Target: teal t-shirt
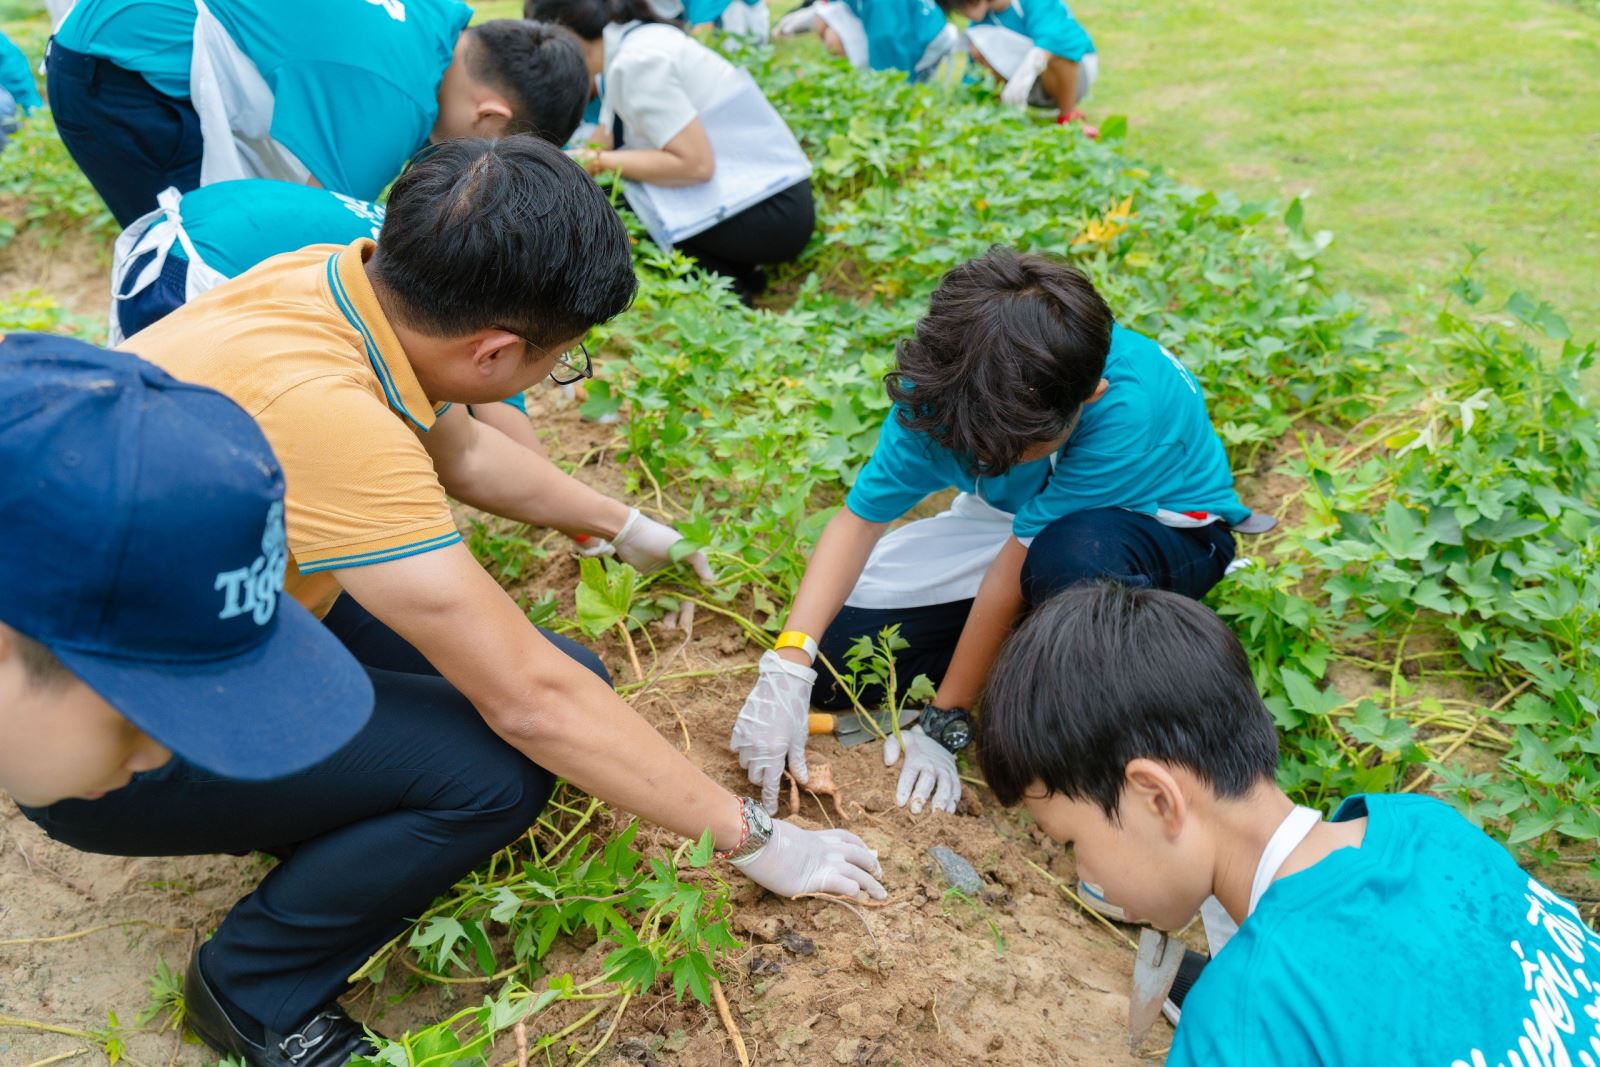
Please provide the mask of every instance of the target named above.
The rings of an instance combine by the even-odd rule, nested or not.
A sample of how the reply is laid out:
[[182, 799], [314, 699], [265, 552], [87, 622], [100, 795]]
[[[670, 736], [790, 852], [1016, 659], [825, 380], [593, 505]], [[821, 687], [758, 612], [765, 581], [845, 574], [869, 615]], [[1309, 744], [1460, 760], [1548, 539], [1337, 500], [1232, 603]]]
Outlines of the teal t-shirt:
[[[684, 21], [691, 26], [716, 22], [735, 0], [684, 0]], [[753, 7], [758, 0], [740, 0]]]
[[33, 66], [17, 45], [8, 37], [0, 32], [0, 86], [6, 89], [24, 113], [32, 110], [42, 105], [33, 71]]
[[1206, 968], [1186, 999], [1167, 1067], [1408, 1064], [1448, 1067], [1600, 1063], [1600, 936], [1583, 924], [1575, 908], [1520, 869], [1505, 850], [1437, 799], [1408, 795], [1349, 797], [1334, 819], [1369, 818], [1361, 848], [1337, 850], [1315, 865], [1272, 884], [1240, 931]]
[[[314, 244], [346, 244], [362, 236], [376, 239], [384, 218], [383, 206], [312, 187], [265, 179], [246, 179], [212, 184], [184, 194], [179, 205], [184, 230], [204, 263], [226, 277], [236, 277], [268, 258]], [[182, 256], [182, 245], [174, 244], [173, 252]]]
[[928, 46], [947, 24], [946, 16], [933, 0], [845, 0], [846, 6], [862, 21], [868, 45], [868, 65], [873, 70], [899, 70], [911, 73]]
[[[459, 36], [473, 15], [470, 6], [455, 0], [208, 0], [208, 7], [241, 50], [254, 63], [275, 97], [271, 135], [296, 155], [323, 187], [372, 201], [426, 141], [437, 118], [437, 90]], [[57, 36], [67, 48], [101, 57], [144, 76], [159, 92], [187, 98], [195, 12], [192, 0], [81, 0]]]
[[1077, 511], [1113, 507], [1144, 513], [1205, 511], [1236, 524], [1251, 513], [1238, 501], [1223, 445], [1211, 426], [1199, 384], [1180, 362], [1152, 339], [1116, 325], [1103, 376], [1110, 385], [1101, 399], [1084, 407], [1077, 427], [1056, 455], [1020, 465], [997, 477], [968, 474], [954, 453], [905, 428], [893, 410], [885, 422], [876, 448], [847, 496], [846, 505], [867, 522], [892, 522], [932, 493], [951, 487], [977, 494], [994, 507], [1014, 514], [1013, 531], [1025, 544], [1056, 520]]
[[1010, 8], [988, 15], [977, 23], [1002, 26], [1030, 38], [1036, 46], [1063, 58], [1076, 61], [1095, 50], [1092, 40], [1075, 18], [1063, 0], [1013, 0]]
[[458, 38], [472, 17], [472, 8], [456, 0], [210, 0], [207, 4], [245, 54], [254, 61], [275, 97], [271, 135], [296, 155], [323, 187], [366, 200], [375, 200], [415, 151], [425, 144], [438, 115], [437, 90]]
[[55, 40], [68, 49], [105, 60], [143, 76], [157, 91], [174, 98], [188, 98], [193, 39], [196, 10], [193, 0], [78, 0], [56, 33]]

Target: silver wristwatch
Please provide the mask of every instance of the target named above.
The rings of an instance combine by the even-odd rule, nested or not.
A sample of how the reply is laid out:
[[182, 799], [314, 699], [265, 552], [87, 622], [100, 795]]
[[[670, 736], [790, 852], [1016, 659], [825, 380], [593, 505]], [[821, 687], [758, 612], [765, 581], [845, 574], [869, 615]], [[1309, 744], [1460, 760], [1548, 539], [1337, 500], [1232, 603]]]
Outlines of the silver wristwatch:
[[743, 841], [730, 853], [725, 857], [730, 863], [738, 864], [755, 856], [771, 839], [773, 832], [773, 822], [771, 817], [760, 804], [748, 797], [742, 797], [741, 802], [741, 810], [748, 832]]

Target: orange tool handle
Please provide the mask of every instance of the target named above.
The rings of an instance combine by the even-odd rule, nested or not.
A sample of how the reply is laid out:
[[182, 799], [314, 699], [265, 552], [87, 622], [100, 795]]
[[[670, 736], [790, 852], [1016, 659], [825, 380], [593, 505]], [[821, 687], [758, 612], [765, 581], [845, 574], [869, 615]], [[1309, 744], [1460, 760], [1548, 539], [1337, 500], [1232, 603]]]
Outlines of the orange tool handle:
[[835, 714], [819, 713], [809, 713], [808, 718], [808, 734], [813, 735], [833, 733], [835, 727], [836, 719]]

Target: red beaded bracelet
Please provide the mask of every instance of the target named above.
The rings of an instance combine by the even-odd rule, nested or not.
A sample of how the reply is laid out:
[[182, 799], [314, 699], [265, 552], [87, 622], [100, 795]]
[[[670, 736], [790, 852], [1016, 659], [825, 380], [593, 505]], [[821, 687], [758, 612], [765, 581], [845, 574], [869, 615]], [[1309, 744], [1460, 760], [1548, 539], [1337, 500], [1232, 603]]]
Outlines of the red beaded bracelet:
[[743, 798], [736, 798], [741, 822], [741, 831], [737, 842], [731, 847], [725, 850], [714, 851], [714, 857], [720, 860], [727, 859], [738, 851], [748, 839], [751, 833], [751, 828], [745, 812]]

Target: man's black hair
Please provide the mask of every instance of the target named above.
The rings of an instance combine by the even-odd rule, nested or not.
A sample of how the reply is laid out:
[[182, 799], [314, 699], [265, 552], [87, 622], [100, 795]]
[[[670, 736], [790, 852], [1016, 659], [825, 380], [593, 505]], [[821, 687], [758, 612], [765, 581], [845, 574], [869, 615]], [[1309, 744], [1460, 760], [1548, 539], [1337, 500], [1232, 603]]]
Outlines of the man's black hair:
[[470, 138], [442, 143], [403, 173], [393, 186], [372, 264], [376, 279], [394, 300], [396, 317], [415, 330], [437, 337], [459, 337], [494, 325], [517, 331], [542, 347], [561, 343], [618, 314], [632, 299], [637, 287], [626, 228], [604, 193], [582, 169], [555, 146], [533, 136], [519, 135], [496, 140]]
[[525, 0], [524, 13], [526, 18], [557, 23], [570, 29], [581, 38], [590, 41], [599, 40], [607, 24], [635, 21], [646, 22], [660, 22], [645, 0]]
[[1066, 434], [1101, 380], [1111, 341], [1113, 314], [1084, 273], [1053, 259], [996, 245], [986, 254], [948, 271], [932, 295], [928, 313], [917, 323], [914, 336], [899, 344], [896, 367], [885, 379], [902, 424], [952, 451], [973, 474], [999, 475], [1017, 464], [1025, 448]]
[[1244, 650], [1230, 629], [1207, 607], [1176, 593], [1103, 582], [1070, 588], [1040, 605], [1009, 639], [988, 680], [978, 724], [978, 763], [1001, 804], [1014, 805], [1039, 781], [1052, 793], [1094, 803], [1115, 823], [1128, 762], [1142, 757], [1181, 766], [1203, 779], [1219, 797], [1240, 797], [1260, 782], [1273, 781], [1279, 757], [1275, 726], [1255, 687]]
[[572, 33], [560, 26], [525, 20], [503, 19], [487, 21], [470, 28], [472, 36], [466, 59], [470, 76], [504, 96], [514, 112], [506, 127], [505, 134], [529, 133], [558, 145], [565, 144], [580, 123], [590, 95], [590, 77], [581, 48]]

